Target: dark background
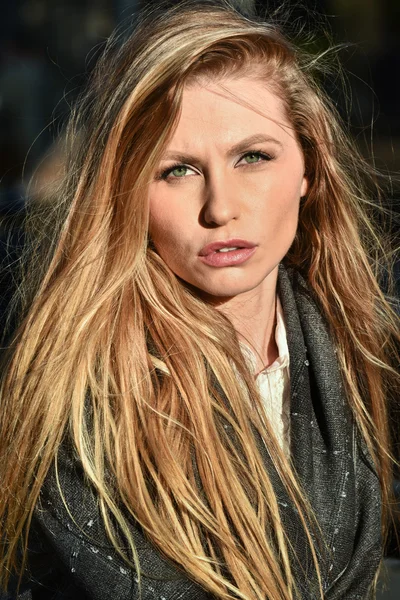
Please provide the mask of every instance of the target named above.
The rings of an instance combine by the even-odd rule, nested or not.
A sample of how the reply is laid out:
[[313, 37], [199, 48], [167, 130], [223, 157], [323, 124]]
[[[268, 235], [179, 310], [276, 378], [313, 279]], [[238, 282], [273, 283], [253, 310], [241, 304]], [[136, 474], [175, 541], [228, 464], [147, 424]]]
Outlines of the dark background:
[[[152, 2], [137, 0], [0, 0], [0, 211], [20, 208], [24, 197], [24, 184], [42, 156], [56, 138], [83, 83], [92, 68], [106, 38], [117, 25]], [[316, 32], [313, 48], [320, 51], [329, 46], [326, 31], [334, 43], [344, 42], [349, 45], [338, 53], [347, 74], [347, 90], [340, 92], [340, 84], [330, 86], [329, 90], [345, 120], [350, 121], [353, 134], [366, 157], [379, 168], [394, 174], [400, 171], [400, 53], [400, 0], [303, 0], [299, 2], [286, 2], [289, 7], [296, 5], [290, 18]], [[276, 1], [233, 0], [233, 3], [266, 15], [283, 3]], [[393, 197], [400, 196], [399, 183], [394, 181]]]

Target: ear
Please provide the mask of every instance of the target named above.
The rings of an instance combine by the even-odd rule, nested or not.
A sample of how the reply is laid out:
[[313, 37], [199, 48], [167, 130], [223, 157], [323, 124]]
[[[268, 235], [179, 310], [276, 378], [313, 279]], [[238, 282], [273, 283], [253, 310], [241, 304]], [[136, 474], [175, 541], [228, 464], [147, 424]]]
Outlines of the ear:
[[307, 195], [309, 185], [308, 184], [308, 179], [304, 174], [301, 186], [300, 195], [300, 197], [303, 197]]

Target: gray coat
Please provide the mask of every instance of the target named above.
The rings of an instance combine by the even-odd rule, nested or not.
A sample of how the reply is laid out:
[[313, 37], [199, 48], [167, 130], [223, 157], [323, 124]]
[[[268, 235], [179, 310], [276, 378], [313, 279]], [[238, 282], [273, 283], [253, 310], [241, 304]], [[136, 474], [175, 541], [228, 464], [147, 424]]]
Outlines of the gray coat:
[[[279, 292], [287, 325], [290, 360], [291, 404], [291, 453], [295, 469], [316, 514], [328, 547], [319, 552], [326, 600], [364, 600], [372, 597], [369, 590], [381, 557], [380, 520], [380, 488], [377, 476], [365, 449], [359, 440], [344, 393], [341, 375], [324, 321], [303, 279], [296, 273], [280, 267]], [[31, 577], [21, 588], [22, 598], [67, 600], [71, 599], [110, 600], [135, 599], [139, 597], [136, 576], [116, 554], [106, 537], [92, 492], [83, 484], [83, 473], [67, 451], [61, 454], [60, 479], [68, 505], [78, 522], [72, 520], [58, 495], [53, 472], [49, 475], [36, 510], [29, 558]], [[138, 527], [132, 526], [142, 569], [142, 600], [206, 600], [212, 597], [161, 555], [144, 536]], [[292, 559], [302, 600], [315, 598], [315, 578], [309, 549], [297, 515], [288, 498], [262, 442], [258, 439], [265, 462], [274, 484], [286, 529], [294, 548]], [[16, 598], [11, 589], [8, 598]]]

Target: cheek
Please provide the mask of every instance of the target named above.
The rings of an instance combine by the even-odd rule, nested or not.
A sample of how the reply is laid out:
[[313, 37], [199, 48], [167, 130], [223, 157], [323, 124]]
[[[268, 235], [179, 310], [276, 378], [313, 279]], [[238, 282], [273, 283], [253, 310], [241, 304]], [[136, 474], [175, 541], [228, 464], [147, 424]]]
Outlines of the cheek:
[[181, 246], [182, 242], [182, 229], [178, 218], [175, 218], [170, 212], [162, 210], [155, 213], [150, 211], [149, 234], [157, 252], [166, 264], [174, 271], [176, 271], [177, 263], [182, 250]]
[[157, 249], [161, 252], [161, 247], [166, 248], [174, 254], [174, 249], [187, 247], [197, 234], [197, 226], [198, 216], [192, 207], [193, 202], [189, 205], [186, 198], [176, 193], [153, 198], [150, 196], [149, 234]]
[[275, 184], [268, 189], [266, 196], [268, 199], [265, 205], [265, 211], [268, 216], [274, 220], [284, 220], [285, 218], [296, 219], [299, 210], [300, 202], [300, 193], [301, 185], [289, 181], [285, 181], [285, 177], [282, 176], [273, 183]]
[[173, 221], [169, 212], [165, 209], [165, 205], [161, 205], [158, 203], [150, 201], [150, 210], [149, 229], [150, 237], [156, 246], [167, 243], [170, 238], [173, 237]]
[[268, 202], [264, 212], [264, 219], [266, 235], [269, 243], [278, 248], [290, 246], [294, 238], [297, 228], [300, 203], [299, 186], [279, 185], [275, 187], [270, 196], [270, 202]]

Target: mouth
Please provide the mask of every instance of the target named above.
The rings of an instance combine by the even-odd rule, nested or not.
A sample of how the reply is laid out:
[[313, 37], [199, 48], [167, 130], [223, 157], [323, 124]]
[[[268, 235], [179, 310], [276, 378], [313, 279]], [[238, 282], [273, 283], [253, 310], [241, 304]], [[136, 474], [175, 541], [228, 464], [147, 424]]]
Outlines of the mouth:
[[204, 247], [199, 254], [199, 259], [205, 264], [211, 267], [232, 267], [241, 265], [247, 261], [255, 252], [257, 248], [257, 245], [246, 240], [236, 239], [230, 239], [232, 240], [221, 241], [212, 243]]
[[226, 253], [240, 250], [244, 249], [248, 249], [255, 248], [256, 244], [242, 239], [229, 239], [231, 240], [213, 242], [202, 248], [200, 252], [199, 251], [199, 256], [206, 257], [214, 253]]
[[237, 250], [241, 247], [237, 246], [239, 247], [226, 247], [219, 249], [216, 250], [216, 252], [221, 252], [219, 253], [233, 251], [236, 250]]

